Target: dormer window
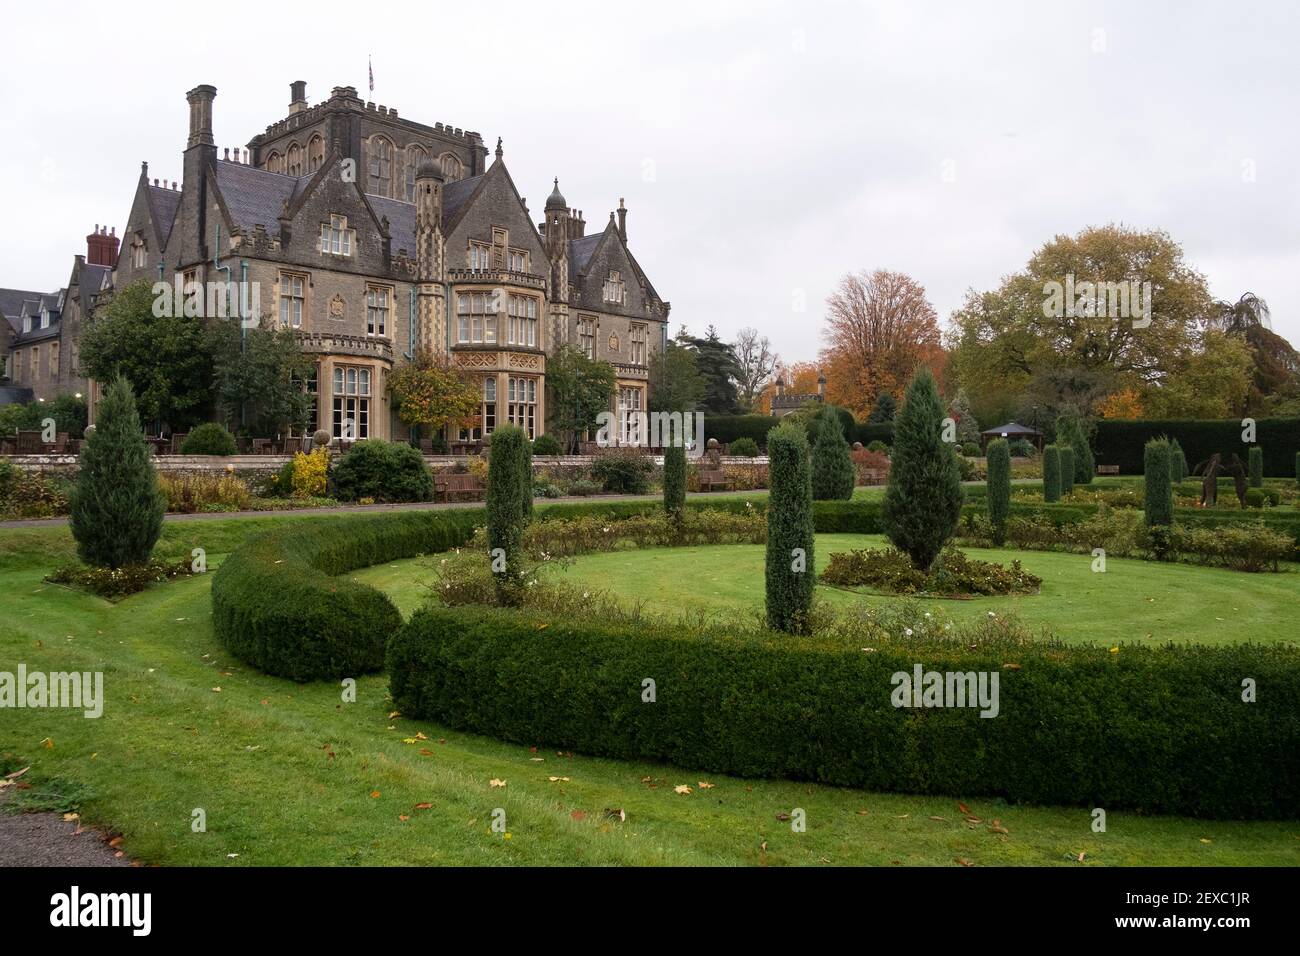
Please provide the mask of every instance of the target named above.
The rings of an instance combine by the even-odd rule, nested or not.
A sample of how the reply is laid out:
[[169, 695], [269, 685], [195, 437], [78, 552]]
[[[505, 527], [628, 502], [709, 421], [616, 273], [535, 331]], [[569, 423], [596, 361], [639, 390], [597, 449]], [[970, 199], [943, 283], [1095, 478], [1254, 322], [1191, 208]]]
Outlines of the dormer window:
[[351, 256], [354, 230], [348, 229], [347, 216], [331, 215], [329, 223], [322, 223], [321, 228], [320, 252], [345, 256]]
[[509, 253], [509, 270], [513, 272], [523, 273], [527, 272], [527, 254], [521, 251], [511, 250]]
[[479, 243], [471, 243], [469, 249], [468, 257], [469, 263], [469, 269], [473, 271], [485, 271], [491, 268], [490, 263], [490, 247]]
[[611, 270], [603, 288], [603, 302], [618, 305], [626, 305], [627, 299], [626, 289], [618, 270]]

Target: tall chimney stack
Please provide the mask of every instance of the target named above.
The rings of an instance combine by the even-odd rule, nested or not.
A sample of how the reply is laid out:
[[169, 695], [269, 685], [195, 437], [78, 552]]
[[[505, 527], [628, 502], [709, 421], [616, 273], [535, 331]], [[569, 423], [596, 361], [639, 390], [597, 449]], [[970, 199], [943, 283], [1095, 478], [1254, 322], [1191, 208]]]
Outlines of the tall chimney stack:
[[198, 145], [215, 146], [213, 135], [213, 101], [216, 95], [216, 88], [210, 85], [203, 84], [188, 92], [186, 97], [190, 107], [190, 125], [187, 149]]
[[306, 81], [294, 81], [290, 83], [291, 89], [291, 102], [289, 106], [289, 111], [291, 115], [307, 109], [306, 90]]
[[620, 197], [618, 212], [618, 233], [625, 244], [627, 240], [626, 221], [627, 210], [624, 203], [624, 199]]

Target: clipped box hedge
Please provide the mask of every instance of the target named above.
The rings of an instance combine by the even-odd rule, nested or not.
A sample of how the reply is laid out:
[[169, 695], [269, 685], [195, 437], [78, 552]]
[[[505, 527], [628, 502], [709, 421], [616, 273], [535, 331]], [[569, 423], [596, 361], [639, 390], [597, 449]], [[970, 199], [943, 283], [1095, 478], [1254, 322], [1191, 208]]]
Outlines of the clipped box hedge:
[[[968, 648], [961, 646], [878, 646], [873, 653], [781, 634], [768, 639], [687, 632], [682, 628], [553, 618], [472, 608], [420, 610], [391, 641], [386, 657], [394, 703], [404, 714], [523, 744], [548, 745], [613, 758], [670, 761], [677, 766], [750, 777], [786, 777], [879, 791], [1004, 797], [1008, 800], [1220, 818], [1294, 818], [1300, 815], [1300, 658], [1293, 648], [1263, 646], [1122, 648], [1047, 645]], [[977, 708], [900, 709], [891, 705], [892, 674], [918, 664], [937, 671], [996, 671], [1000, 675], [999, 716], [982, 719]], [[1258, 682], [1259, 702], [1243, 703], [1241, 683], [1246, 676]], [[643, 679], [655, 680], [656, 702], [642, 702]]]
[[[1143, 453], [1147, 441], [1163, 437], [1178, 441], [1191, 469], [1218, 452], [1226, 457], [1234, 453], [1246, 462], [1249, 446], [1242, 442], [1242, 419], [1218, 420], [1100, 420], [1096, 421], [1096, 430], [1091, 442], [1097, 465], [1118, 465], [1123, 474], [1141, 474], [1143, 470]], [[1295, 456], [1300, 450], [1300, 418], [1257, 419], [1255, 441], [1264, 452], [1263, 475], [1270, 477], [1291, 477], [1295, 475]]]

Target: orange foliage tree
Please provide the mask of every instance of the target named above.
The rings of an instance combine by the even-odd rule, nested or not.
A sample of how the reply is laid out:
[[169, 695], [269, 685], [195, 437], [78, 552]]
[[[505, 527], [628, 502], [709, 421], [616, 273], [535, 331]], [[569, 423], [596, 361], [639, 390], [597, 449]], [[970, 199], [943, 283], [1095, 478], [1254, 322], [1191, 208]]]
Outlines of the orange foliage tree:
[[883, 270], [845, 275], [836, 292], [828, 298], [825, 334], [826, 346], [819, 357], [827, 379], [827, 400], [851, 410], [861, 420], [868, 415], [879, 392], [889, 392], [898, 399], [918, 367], [925, 365], [940, 379], [946, 363], [936, 311], [926, 298], [924, 287], [905, 274]]
[[1143, 404], [1140, 395], [1136, 389], [1130, 387], [1111, 394], [1098, 406], [1098, 412], [1100, 416], [1107, 419], [1130, 420], [1142, 418], [1143, 412]]

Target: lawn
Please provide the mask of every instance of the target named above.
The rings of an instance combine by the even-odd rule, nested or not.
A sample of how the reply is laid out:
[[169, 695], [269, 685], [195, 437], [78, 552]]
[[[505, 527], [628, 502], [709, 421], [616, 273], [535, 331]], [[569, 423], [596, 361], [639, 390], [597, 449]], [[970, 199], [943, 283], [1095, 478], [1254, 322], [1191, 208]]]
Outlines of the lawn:
[[[1141, 642], [1194, 641], [1213, 643], [1286, 641], [1296, 639], [1294, 609], [1300, 601], [1300, 574], [1294, 564], [1278, 574], [1251, 574], [1192, 565], [1109, 558], [1105, 574], [1092, 571], [1092, 555], [970, 548], [972, 556], [1005, 564], [1015, 560], [1045, 581], [1039, 594], [920, 602], [957, 620], [993, 613], [1014, 613], [1033, 628], [1044, 628], [1069, 641]], [[585, 586], [610, 591], [628, 603], [639, 602], [649, 611], [672, 614], [689, 605], [730, 615], [754, 613], [762, 607], [765, 551], [762, 545], [724, 545], [686, 548], [630, 550], [584, 555], [549, 573]], [[354, 576], [390, 593], [405, 614], [424, 601], [429, 577], [428, 558], [366, 569]], [[829, 534], [816, 536], [817, 566], [823, 566], [832, 552], [886, 545], [883, 536]], [[835, 607], [848, 609], [898, 600], [819, 584], [816, 594]]]
[[[212, 635], [206, 575], [158, 586], [116, 605], [42, 581], [43, 574], [71, 552], [64, 528], [0, 532], [0, 669], [103, 671], [107, 702], [101, 719], [55, 710], [0, 710], [0, 770], [31, 765], [29, 800], [49, 790], [78, 791], [82, 820], [121, 832], [126, 853], [144, 862], [170, 865], [445, 864], [958, 865], [1058, 864], [1063, 865], [1300, 865], [1300, 823], [1215, 822], [1109, 813], [1107, 833], [1092, 833], [1088, 808], [1013, 807], [991, 800], [884, 795], [783, 781], [742, 780], [662, 765], [620, 762], [503, 744], [392, 715], [382, 674], [359, 678], [355, 703], [345, 703], [332, 683], [300, 685], [263, 675], [230, 659]], [[211, 566], [249, 530], [300, 516], [168, 525], [163, 551], [174, 556], [205, 546]], [[407, 608], [421, 594], [415, 578], [428, 573], [415, 561], [366, 570], [357, 576], [392, 582]], [[797, 834], [777, 816], [805, 809], [808, 832]], [[504, 808], [509, 838], [489, 829], [495, 808]], [[207, 832], [191, 832], [192, 810], [205, 810]], [[585, 561], [648, 559], [647, 553], [595, 556]], [[695, 560], [700, 550], [662, 554], [663, 561]], [[982, 822], [967, 824], [956, 800]], [[625, 822], [605, 816], [607, 808], [625, 811]]]

